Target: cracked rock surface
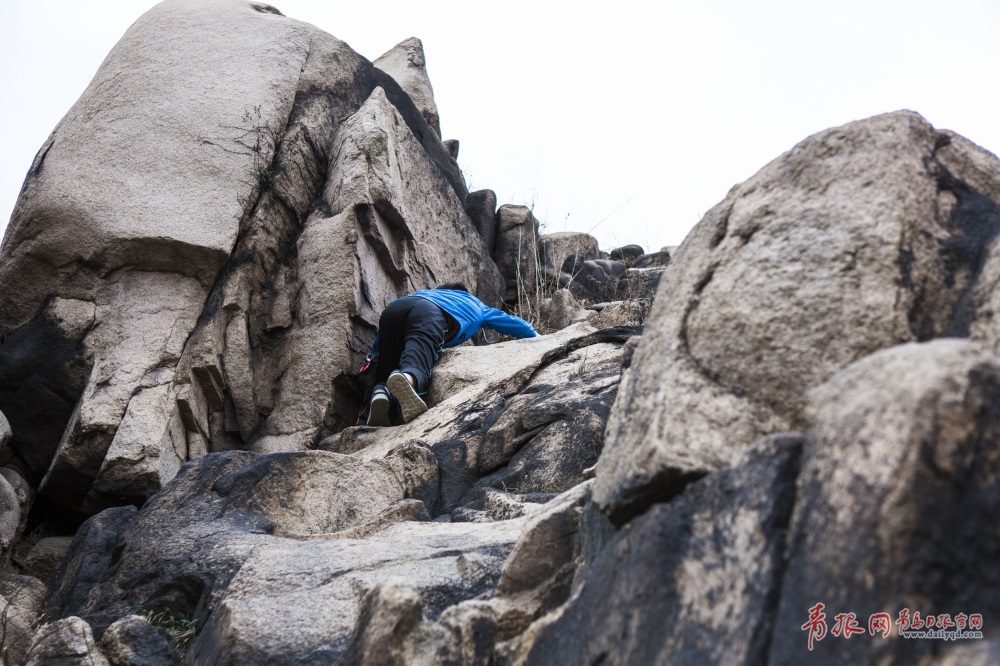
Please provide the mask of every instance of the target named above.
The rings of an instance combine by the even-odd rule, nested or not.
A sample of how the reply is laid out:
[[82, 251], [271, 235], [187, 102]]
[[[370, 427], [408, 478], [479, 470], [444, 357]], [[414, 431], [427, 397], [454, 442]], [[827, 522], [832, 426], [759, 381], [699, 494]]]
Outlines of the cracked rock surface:
[[655, 498], [667, 498], [689, 479], [727, 465], [737, 453], [765, 435], [804, 427], [805, 393], [851, 363], [871, 353], [898, 344], [955, 335], [970, 336], [994, 347], [997, 337], [990, 301], [997, 259], [994, 239], [1000, 227], [1000, 164], [995, 157], [952, 133], [937, 131], [915, 112], [896, 112], [834, 128], [809, 137], [736, 188], [701, 220], [675, 254], [664, 274], [645, 335], [628, 372], [608, 428], [611, 441], [597, 471], [595, 499], [620, 521]]
[[[46, 499], [84, 516], [110, 505], [143, 501], [170, 480], [184, 462], [213, 451], [249, 448], [261, 452], [304, 450], [353, 421], [358, 399], [347, 383], [374, 338], [378, 314], [392, 298], [445, 281], [462, 281], [495, 304], [502, 290], [501, 277], [464, 209], [465, 184], [456, 164], [417, 107], [396, 81], [332, 36], [262, 6], [234, 0], [166, 0], [137, 21], [113, 50], [90, 86], [45, 143], [28, 174], [0, 253], [0, 407], [9, 413], [14, 437], [0, 449], [0, 460], [29, 479]], [[414, 55], [418, 43], [403, 43]]]

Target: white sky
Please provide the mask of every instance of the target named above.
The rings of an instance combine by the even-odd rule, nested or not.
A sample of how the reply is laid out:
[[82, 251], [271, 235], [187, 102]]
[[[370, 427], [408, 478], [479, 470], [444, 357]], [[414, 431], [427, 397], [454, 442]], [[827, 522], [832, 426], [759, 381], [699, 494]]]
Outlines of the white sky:
[[[636, 242], [650, 251], [678, 243], [703, 214], [737, 184], [809, 134], [856, 119], [906, 107], [918, 111], [937, 127], [953, 129], [993, 152], [1000, 151], [997, 70], [1000, 59], [1000, 4], [994, 0], [847, 0], [820, 3], [800, 0], [728, 0], [572, 2], [506, 0], [498, 2], [271, 0], [285, 15], [310, 22], [343, 40], [372, 61], [407, 36], [422, 38], [445, 138], [461, 140], [460, 161], [471, 189], [493, 188], [501, 203], [533, 204], [545, 231], [591, 231], [605, 249]], [[37, 149], [88, 83], [108, 51], [134, 20], [156, 2], [144, 0], [0, 0], [0, 127], [4, 128], [0, 166], [0, 230], [5, 229], [22, 181]]]

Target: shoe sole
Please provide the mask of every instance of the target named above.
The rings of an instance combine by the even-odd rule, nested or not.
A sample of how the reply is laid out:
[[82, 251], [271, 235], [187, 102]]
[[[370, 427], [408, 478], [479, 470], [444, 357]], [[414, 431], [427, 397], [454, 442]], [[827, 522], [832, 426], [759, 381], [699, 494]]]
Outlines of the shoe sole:
[[389, 395], [381, 394], [372, 398], [370, 405], [369, 415], [367, 421], [367, 426], [378, 427], [384, 427], [390, 425], [388, 416], [390, 404]]
[[393, 398], [395, 398], [400, 407], [404, 422], [409, 422], [427, 411], [427, 406], [402, 374], [392, 374], [388, 379], [386, 385]]

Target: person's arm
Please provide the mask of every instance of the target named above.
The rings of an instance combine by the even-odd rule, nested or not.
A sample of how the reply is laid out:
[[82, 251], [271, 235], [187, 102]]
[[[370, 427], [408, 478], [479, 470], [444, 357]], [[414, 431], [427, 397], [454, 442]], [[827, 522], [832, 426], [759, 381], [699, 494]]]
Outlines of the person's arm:
[[503, 312], [494, 308], [488, 308], [484, 314], [483, 325], [504, 334], [519, 338], [529, 338], [539, 336], [530, 323], [518, 317]]

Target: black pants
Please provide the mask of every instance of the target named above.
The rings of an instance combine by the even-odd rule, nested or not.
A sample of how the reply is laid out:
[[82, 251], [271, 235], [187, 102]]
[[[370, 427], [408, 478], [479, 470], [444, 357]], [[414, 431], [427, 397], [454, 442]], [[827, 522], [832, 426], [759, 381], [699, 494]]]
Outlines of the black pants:
[[377, 383], [384, 384], [391, 373], [396, 370], [411, 374], [416, 379], [416, 390], [420, 393], [426, 392], [431, 373], [454, 320], [439, 307], [428, 300], [412, 295], [393, 300], [381, 314], [379, 324], [379, 352], [376, 376]]

